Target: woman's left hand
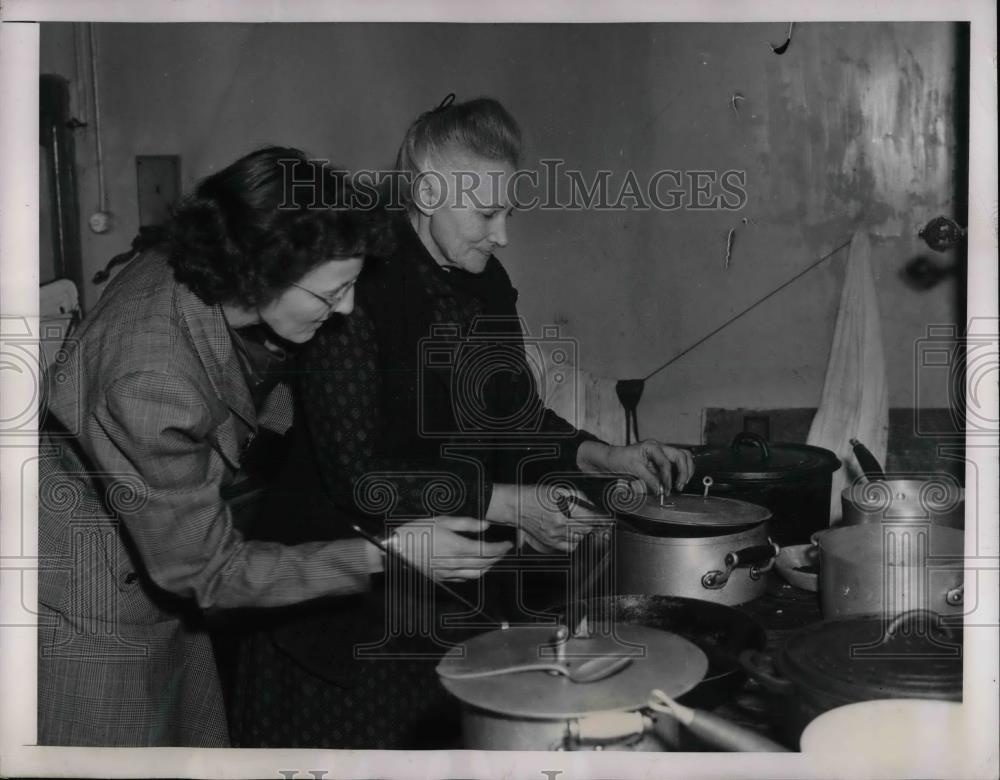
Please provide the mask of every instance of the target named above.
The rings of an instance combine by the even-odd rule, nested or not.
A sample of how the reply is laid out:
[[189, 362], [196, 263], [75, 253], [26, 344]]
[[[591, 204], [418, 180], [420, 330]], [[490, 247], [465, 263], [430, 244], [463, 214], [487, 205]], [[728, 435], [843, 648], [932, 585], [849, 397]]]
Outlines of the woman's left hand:
[[661, 486], [668, 494], [675, 486], [678, 491], [682, 490], [694, 473], [693, 457], [688, 450], [671, 447], [654, 440], [649, 440], [626, 446], [611, 446], [592, 441], [584, 442], [579, 448], [577, 455], [578, 466], [584, 471], [629, 474], [641, 480], [649, 492], [658, 492]]

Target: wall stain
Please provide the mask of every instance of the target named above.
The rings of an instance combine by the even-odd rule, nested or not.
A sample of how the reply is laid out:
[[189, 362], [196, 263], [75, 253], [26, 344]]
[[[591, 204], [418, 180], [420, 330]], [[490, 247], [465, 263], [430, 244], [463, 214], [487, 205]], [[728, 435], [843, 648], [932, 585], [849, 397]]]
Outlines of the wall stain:
[[950, 198], [955, 143], [949, 122], [953, 51], [949, 42], [938, 37], [903, 45], [891, 27], [877, 26], [834, 45], [823, 38], [838, 35], [834, 29], [805, 28], [795, 58], [769, 63], [767, 71], [767, 119], [759, 138], [758, 162], [771, 172], [769, 200], [786, 204], [785, 211], [773, 216], [778, 220], [796, 220], [811, 232], [827, 232], [834, 224], [863, 225], [876, 236], [898, 236], [914, 234], [916, 225], [926, 218], [925, 208]]

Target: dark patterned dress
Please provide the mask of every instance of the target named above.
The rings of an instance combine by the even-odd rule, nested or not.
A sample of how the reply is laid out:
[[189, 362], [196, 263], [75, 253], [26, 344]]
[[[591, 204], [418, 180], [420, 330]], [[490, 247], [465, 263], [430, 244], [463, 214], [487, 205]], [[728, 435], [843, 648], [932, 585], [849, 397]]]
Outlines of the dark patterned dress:
[[[355, 309], [350, 317], [330, 321], [296, 357], [294, 382], [298, 415], [286, 468], [267, 501], [253, 535], [288, 543], [348, 536], [353, 521], [380, 535], [396, 521], [444, 514], [483, 517], [496, 482], [536, 481], [546, 474], [574, 472], [577, 446], [590, 438], [544, 407], [524, 357], [523, 327], [516, 311], [516, 291], [495, 257], [479, 275], [438, 267], [405, 219], [397, 225], [397, 251], [389, 258], [368, 260], [357, 285]], [[253, 634], [242, 647], [231, 718], [234, 744], [244, 746], [409, 749], [460, 747], [459, 708], [439, 684], [434, 668], [446, 648], [493, 625], [464, 607], [436, 591], [419, 575], [393, 566], [369, 593], [276, 614], [267, 629]], [[498, 567], [480, 582], [456, 585], [466, 601], [484, 606], [490, 617], [515, 620], [525, 617], [526, 601], [538, 606], [560, 600], [560, 581], [542, 573], [531, 577]], [[492, 527], [489, 538], [513, 538], [512, 529]]]

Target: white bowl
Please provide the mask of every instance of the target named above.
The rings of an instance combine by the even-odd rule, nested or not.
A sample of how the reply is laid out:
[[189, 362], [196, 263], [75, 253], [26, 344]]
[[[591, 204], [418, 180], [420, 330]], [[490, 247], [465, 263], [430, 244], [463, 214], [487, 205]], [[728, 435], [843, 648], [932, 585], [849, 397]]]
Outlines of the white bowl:
[[[818, 591], [819, 583], [818, 566], [819, 562], [818, 549], [812, 544], [800, 544], [782, 547], [775, 563], [775, 567], [784, 579], [792, 585], [801, 589], [814, 592]], [[816, 567], [817, 572], [813, 573], [796, 570], [796, 567], [808, 566]]]
[[936, 700], [914, 699], [885, 699], [854, 703], [829, 710], [812, 721], [801, 734], [800, 743], [802, 753], [834, 758], [840, 763], [846, 760], [853, 765], [916, 771], [918, 776], [931, 776], [933, 768], [950, 767], [954, 769], [969, 740], [966, 716], [960, 703]]

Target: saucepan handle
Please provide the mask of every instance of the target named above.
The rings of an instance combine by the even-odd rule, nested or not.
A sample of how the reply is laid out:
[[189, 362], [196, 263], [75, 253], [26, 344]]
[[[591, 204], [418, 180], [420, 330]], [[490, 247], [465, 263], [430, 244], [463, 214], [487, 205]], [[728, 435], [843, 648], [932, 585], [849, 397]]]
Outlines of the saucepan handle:
[[573, 743], [606, 743], [625, 739], [631, 737], [640, 737], [652, 728], [653, 723], [649, 716], [641, 712], [614, 712], [596, 713], [568, 721], [566, 738]]
[[946, 603], [950, 606], [959, 606], [963, 604], [964, 598], [964, 583], [954, 588], [948, 590], [945, 595]]
[[726, 585], [733, 571], [739, 567], [750, 567], [750, 578], [756, 580], [773, 566], [775, 560], [780, 552], [780, 547], [769, 540], [767, 544], [748, 547], [727, 553], [724, 559], [725, 570], [711, 570], [702, 575], [701, 584], [707, 589], [720, 589]]
[[725, 564], [734, 568], [741, 566], [747, 566], [752, 564], [765, 563], [775, 558], [780, 553], [780, 549], [778, 545], [770, 542], [768, 544], [752, 546], [728, 553], [725, 558]]

